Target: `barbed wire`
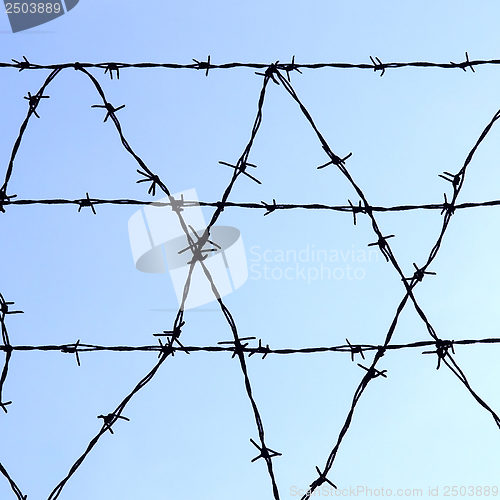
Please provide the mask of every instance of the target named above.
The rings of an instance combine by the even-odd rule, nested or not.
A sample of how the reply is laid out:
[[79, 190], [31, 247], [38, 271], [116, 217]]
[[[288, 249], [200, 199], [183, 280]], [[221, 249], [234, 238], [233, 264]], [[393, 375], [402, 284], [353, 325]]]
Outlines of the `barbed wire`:
[[[2, 394], [13, 352], [32, 351], [51, 351], [75, 356], [77, 364], [81, 364], [80, 354], [101, 351], [130, 352], [156, 352], [159, 360], [110, 413], [97, 416], [103, 421], [100, 429], [49, 496], [49, 500], [57, 499], [68, 482], [107, 431], [112, 432], [117, 420], [129, 421], [122, 413], [133, 397], [152, 380], [168, 357], [177, 353], [210, 352], [227, 353], [238, 360], [244, 379], [245, 391], [251, 406], [258, 433], [258, 441], [249, 440], [260, 452], [251, 462], [261, 458], [265, 461], [275, 500], [280, 498], [272, 460], [282, 454], [267, 447], [262, 417], [253, 394], [246, 357], [259, 356], [335, 352], [348, 353], [354, 363], [356, 354], [364, 361], [365, 353], [374, 352], [374, 358], [368, 366], [358, 363], [364, 374], [356, 390], [344, 424], [323, 468], [315, 467], [317, 475], [302, 498], [309, 498], [324, 482], [336, 487], [327, 475], [331, 472], [338, 450], [350, 427], [358, 401], [371, 381], [380, 377], [387, 377], [386, 370], [379, 370], [378, 363], [389, 350], [431, 348], [422, 354], [436, 354], [438, 370], [444, 364], [462, 383], [480, 406], [490, 413], [500, 429], [500, 417], [472, 388], [465, 374], [452, 355], [456, 346], [500, 343], [500, 338], [448, 340], [439, 336], [413, 294], [413, 290], [426, 276], [436, 274], [428, 269], [439, 250], [451, 219], [456, 210], [500, 205], [500, 200], [479, 202], [457, 203], [467, 169], [476, 151], [500, 116], [500, 109], [493, 117], [482, 132], [458, 173], [445, 172], [438, 175], [451, 184], [453, 192], [449, 200], [445, 193], [443, 202], [419, 205], [376, 206], [369, 203], [363, 191], [351, 175], [345, 164], [352, 154], [339, 155], [334, 152], [316, 125], [311, 115], [291, 84], [290, 73], [308, 69], [332, 68], [345, 69], [370, 69], [384, 76], [386, 70], [406, 67], [474, 70], [475, 66], [500, 64], [500, 60], [470, 60], [467, 51], [463, 62], [436, 63], [428, 62], [384, 63], [378, 58], [370, 57], [371, 63], [328, 63], [298, 64], [293, 57], [290, 63], [237, 63], [213, 64], [209, 55], [206, 61], [193, 60], [192, 64], [158, 63], [68, 63], [53, 65], [34, 64], [25, 58], [7, 63], [0, 63], [0, 67], [23, 70], [51, 70], [37, 93], [27, 92], [28, 111], [13, 146], [4, 181], [0, 189], [0, 212], [6, 213], [5, 207], [19, 205], [77, 205], [78, 212], [87, 207], [97, 216], [97, 205], [146, 205], [152, 203], [142, 200], [92, 198], [88, 193], [82, 199], [15, 199], [17, 195], [8, 195], [8, 186], [14, 170], [14, 163], [29, 123], [33, 116], [39, 118], [38, 105], [50, 97], [44, 93], [62, 70], [73, 69], [89, 79], [103, 103], [92, 105], [105, 111], [103, 121], [113, 123], [123, 147], [138, 164], [139, 183], [146, 183], [149, 195], [155, 196], [157, 190], [168, 196], [169, 202], [155, 202], [155, 205], [169, 206], [176, 215], [187, 239], [192, 255], [181, 301], [171, 329], [155, 334], [159, 344], [140, 346], [108, 346], [85, 344], [78, 340], [74, 343], [57, 345], [12, 345], [7, 331], [6, 315], [23, 312], [11, 310], [12, 302], [7, 302], [0, 293], [0, 322], [5, 360], [0, 379], [0, 406], [6, 414], [11, 401], [3, 401]], [[377, 240], [369, 245], [376, 247], [395, 270], [404, 287], [405, 294], [400, 302], [382, 344], [353, 344], [346, 338], [346, 344], [333, 346], [273, 349], [259, 338], [257, 347], [250, 345], [258, 337], [240, 337], [233, 316], [224, 303], [205, 262], [210, 230], [227, 207], [264, 210], [265, 217], [277, 211], [295, 209], [326, 210], [350, 213], [356, 226], [358, 214], [367, 215]], [[113, 106], [108, 100], [97, 78], [91, 73], [90, 69], [104, 69], [104, 73], [119, 79], [121, 70], [131, 68], [158, 68], [202, 70], [207, 77], [212, 69], [233, 69], [240, 67], [264, 70], [257, 73], [263, 80], [258, 99], [257, 111], [248, 142], [236, 163], [220, 162], [234, 170], [231, 179], [218, 202], [176, 200], [158, 175], [152, 172], [127, 141], [117, 114], [125, 105]], [[298, 106], [302, 114], [312, 128], [328, 158], [328, 162], [316, 168], [322, 170], [330, 166], [338, 168], [360, 197], [356, 204], [349, 200], [347, 205], [306, 204], [267, 202], [231, 202], [229, 197], [239, 176], [244, 175], [260, 184], [260, 180], [246, 171], [255, 165], [247, 161], [261, 124], [267, 88], [270, 81], [282, 87]], [[440, 210], [443, 220], [441, 231], [424, 264], [419, 266], [415, 262], [412, 276], [405, 275], [388, 241], [395, 236], [383, 234], [374, 213], [416, 210]], [[185, 346], [180, 341], [184, 320], [184, 311], [195, 266], [200, 267], [209, 283], [215, 299], [230, 328], [233, 338], [213, 346]], [[431, 340], [402, 344], [392, 343], [399, 317], [410, 301], [429, 332]], [[202, 236], [193, 237], [182, 213], [184, 207], [203, 206], [216, 208]], [[19, 500], [27, 498], [8, 473], [1, 463], [0, 471]]]
[[[324, 346], [293, 348], [271, 348], [269, 344], [263, 345], [262, 340], [255, 337], [245, 337], [246, 344], [242, 344], [241, 350], [250, 357], [256, 354], [262, 355], [263, 360], [268, 355], [309, 354], [335, 352], [353, 355], [383, 349], [383, 345], [349, 343], [343, 344], [332, 346]], [[123, 345], [109, 346], [83, 343], [79, 340], [73, 343], [63, 344], [35, 345], [20, 345], [0, 346], [0, 351], [11, 352], [53, 351], [75, 355], [79, 367], [80, 361], [79, 353], [89, 353], [106, 351], [115, 352], [162, 352], [166, 347], [161, 344], [142, 345], [137, 346]], [[170, 348], [173, 353], [213, 352], [222, 353], [230, 353], [233, 357], [236, 352], [235, 347], [222, 345], [200, 346], [185, 345], [179, 346], [174, 345]], [[435, 346], [436, 341], [417, 341], [403, 344], [391, 344], [385, 347], [386, 350], [397, 350], [422, 348]], [[454, 346], [461, 345], [492, 344], [500, 343], [500, 338], [483, 338], [476, 339], [445, 340]], [[254, 347], [248, 345], [247, 341], [258, 340], [258, 345]]]
[[[269, 68], [269, 63], [249, 62], [233, 62], [217, 64], [212, 63], [210, 54], [205, 62], [193, 58], [191, 63], [184, 64], [168, 62], [159, 63], [149, 62], [130, 63], [122, 62], [102, 62], [98, 63], [82, 62], [71, 62], [45, 65], [30, 62], [25, 56], [19, 60], [12, 59], [11, 62], [0, 62], [0, 68], [11, 68], [19, 71], [32, 70], [51, 70], [72, 68], [77, 69], [90, 69], [94, 68], [101, 69], [112, 79], [114, 74], [119, 80], [120, 70], [127, 69], [185, 69], [201, 71], [207, 76], [211, 70], [234, 69], [238, 68], [255, 69], [265, 69]], [[289, 63], [274, 62], [274, 66], [277, 70], [285, 72], [289, 78], [291, 72], [300, 72], [305, 69], [313, 70], [330, 68], [335, 69], [352, 69], [371, 70], [375, 72], [380, 72], [380, 76], [384, 75], [387, 70], [406, 68], [413, 68], [460, 69], [464, 71], [468, 69], [475, 73], [475, 67], [489, 65], [500, 65], [500, 59], [485, 59], [471, 60], [465, 51], [465, 59], [460, 62], [431, 62], [425, 61], [403, 62], [390, 62], [384, 63], [377, 57], [369, 56], [370, 62], [364, 63], [331, 62], [317, 63], [297, 63], [294, 55]]]
[[[366, 213], [367, 210], [374, 212], [399, 212], [421, 210], [433, 210], [442, 211], [449, 208], [448, 202], [423, 204], [384, 206], [370, 205], [366, 208], [358, 202], [358, 205], [332, 205], [317, 203], [307, 203], [303, 204], [291, 203], [277, 203], [275, 199], [271, 202], [239, 202], [225, 201], [224, 207], [265, 210], [264, 215], [268, 215], [274, 211], [300, 209], [311, 210], [325, 210], [348, 213], [353, 215]], [[80, 208], [101, 205], [123, 205], [142, 206], [151, 205], [151, 200], [121, 199], [105, 199], [89, 197], [87, 192], [87, 198], [73, 199], [56, 198], [48, 199], [15, 199], [3, 201], [3, 206], [28, 205], [76, 205]], [[197, 206], [210, 207], [218, 207], [223, 205], [219, 202], [214, 202], [190, 200], [178, 200], [174, 198], [174, 202], [158, 201], [153, 202], [158, 207], [170, 207], [189, 208]], [[466, 202], [453, 205], [455, 210], [459, 210], [471, 208], [500, 206], [500, 200], [490, 200], [481, 202]]]

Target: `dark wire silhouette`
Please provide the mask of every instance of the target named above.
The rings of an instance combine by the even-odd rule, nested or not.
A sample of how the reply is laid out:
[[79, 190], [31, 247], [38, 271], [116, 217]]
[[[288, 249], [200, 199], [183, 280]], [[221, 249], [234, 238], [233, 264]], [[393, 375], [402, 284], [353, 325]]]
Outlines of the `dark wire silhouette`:
[[[205, 62], [194, 59], [190, 64], [144, 62], [135, 63], [115, 62], [104, 62], [98, 63], [80, 62], [45, 65], [31, 63], [24, 55], [22, 60], [13, 59], [9, 62], [0, 62], [0, 68], [14, 68], [20, 71], [29, 70], [65, 69], [72, 68], [78, 69], [83, 68], [89, 69], [93, 68], [104, 69], [104, 73], [109, 75], [112, 80], [114, 71], [119, 80], [120, 70], [132, 68], [143, 68], [187, 69], [204, 71], [205, 76], [208, 76], [210, 70], [244, 68], [267, 70], [269, 63], [245, 62], [234, 62], [218, 64], [212, 64], [210, 54]], [[470, 60], [467, 52], [465, 52], [465, 60], [457, 63], [451, 61], [446, 63], [419, 61], [413, 62], [392, 62], [384, 63], [377, 57], [369, 56], [371, 63], [347, 63], [341, 62], [307, 63], [300, 64], [295, 62], [295, 55], [289, 63], [275, 63], [276, 69], [287, 73], [288, 79], [292, 70], [301, 73], [301, 70], [330, 68], [335, 69], [354, 69], [371, 70], [375, 72], [380, 72], [380, 76], [384, 75], [387, 70], [402, 68], [412, 68], [460, 69], [466, 72], [468, 67], [474, 73], [474, 67], [488, 65], [500, 65], [500, 59], [480, 60]]]
[[[445, 172], [439, 176], [452, 185], [453, 193], [449, 201], [445, 193], [444, 202], [424, 205], [402, 205], [387, 207], [371, 205], [345, 165], [352, 153], [341, 155], [334, 153], [291, 84], [290, 73], [308, 69], [330, 68], [347, 69], [371, 69], [383, 76], [387, 70], [407, 67], [473, 70], [475, 66], [500, 64], [500, 60], [470, 60], [467, 51], [463, 62], [435, 63], [428, 62], [384, 63], [377, 57], [370, 57], [371, 64], [333, 63], [298, 64], [293, 57], [291, 63], [239, 63], [213, 64], [209, 55], [207, 61], [193, 60], [193, 64], [153, 63], [69, 63], [54, 65], [35, 65], [25, 58], [7, 63], [0, 63], [0, 67], [23, 70], [51, 70], [39, 90], [24, 97], [28, 102], [28, 112], [14, 144], [3, 184], [0, 188], [0, 212], [17, 205], [77, 205], [78, 212], [87, 207], [97, 216], [96, 207], [100, 205], [147, 205], [148, 201], [128, 199], [93, 199], [87, 192], [85, 198], [72, 200], [64, 199], [26, 200], [7, 193], [16, 158], [30, 119], [44, 117], [37, 112], [41, 102], [50, 97], [44, 93], [56, 76], [63, 70], [74, 68], [90, 80], [103, 103], [90, 106], [105, 111], [103, 121], [112, 121], [124, 148], [138, 163], [139, 183], [147, 183], [149, 195], [155, 196], [157, 189], [167, 195], [170, 201], [162, 204], [171, 208], [177, 216], [188, 241], [188, 248], [192, 254], [182, 300], [171, 329], [153, 335], [166, 339], [154, 345], [140, 346], [102, 346], [82, 343], [78, 340], [72, 344], [27, 346], [11, 344], [6, 325], [6, 315], [23, 312], [11, 310], [12, 302], [7, 302], [0, 293], [0, 322], [5, 360], [0, 379], [0, 407], [6, 414], [11, 401], [4, 401], [2, 396], [13, 352], [28, 351], [51, 351], [74, 355], [79, 367], [81, 363], [80, 354], [100, 351], [139, 352], [151, 351], [158, 354], [158, 360], [148, 373], [141, 379], [112, 412], [98, 415], [103, 425], [64, 477], [51, 492], [48, 499], [53, 500], [59, 497], [64, 487], [106, 432], [112, 433], [117, 420], [129, 421], [123, 412], [133, 397], [150, 382], [168, 357], [177, 353], [210, 352], [230, 353], [238, 361], [258, 432], [258, 442], [250, 437], [250, 442], [260, 452], [251, 461], [261, 458], [265, 461], [275, 500], [280, 498], [272, 460], [282, 454], [267, 446], [262, 418], [253, 393], [245, 356], [261, 355], [263, 360], [269, 355], [305, 354], [324, 352], [349, 353], [352, 362], [357, 354], [364, 360], [365, 354], [374, 351], [372, 363], [358, 364], [363, 373], [344, 424], [323, 469], [315, 467], [317, 475], [303, 499], [310, 497], [318, 487], [325, 483], [336, 486], [327, 476], [332, 469], [337, 452], [351, 424], [357, 403], [372, 379], [387, 377], [387, 371], [378, 368], [379, 360], [390, 350], [429, 348], [421, 353], [437, 355], [437, 370], [444, 364], [463, 384], [478, 403], [491, 414], [500, 429], [500, 419], [490, 406], [472, 389], [464, 373], [453, 357], [455, 346], [500, 343], [500, 338], [450, 340], [439, 337], [413, 294], [413, 290], [426, 276], [436, 274], [428, 269], [439, 250], [450, 221], [456, 210], [500, 205], [500, 200], [457, 204], [467, 169], [477, 149], [500, 116], [500, 111], [496, 113], [481, 134], [458, 173]], [[366, 244], [378, 247], [387, 262], [391, 263], [405, 288], [405, 292], [382, 344], [353, 344], [347, 339], [344, 345], [318, 347], [273, 349], [259, 338], [256, 346], [249, 345], [258, 337], [240, 337], [234, 318], [222, 299], [204, 261], [207, 255], [206, 243], [217, 245], [210, 240], [210, 231], [226, 207], [263, 210], [266, 217], [278, 210], [302, 209], [339, 211], [351, 214], [355, 225], [359, 214], [368, 216], [377, 240]], [[131, 68], [161, 68], [202, 70], [207, 77], [212, 69], [250, 68], [264, 70], [257, 73], [263, 80], [251, 134], [242, 154], [234, 164], [224, 161], [219, 162], [233, 169], [230, 181], [218, 202], [203, 202], [175, 199], [158, 175], [152, 172], [126, 140], [117, 114], [125, 105], [114, 106], [107, 99], [96, 77], [90, 72], [92, 68], [104, 69], [105, 75], [120, 77], [120, 70]], [[243, 175], [260, 184], [260, 180], [246, 171], [257, 166], [249, 162], [250, 153], [261, 124], [266, 92], [269, 81], [281, 86], [296, 103], [315, 133], [329, 160], [317, 169], [338, 168], [359, 196], [356, 206], [349, 199], [347, 205], [303, 204], [268, 202], [233, 202], [228, 200], [239, 176]], [[384, 234], [378, 224], [374, 214], [381, 211], [440, 210], [443, 220], [441, 231], [424, 264], [420, 266], [413, 262], [413, 274], [406, 277], [387, 240], [398, 236]], [[184, 308], [189, 292], [193, 270], [197, 265], [201, 267], [210, 285], [215, 298], [230, 328], [233, 338], [213, 346], [184, 346], [180, 340], [184, 323]], [[401, 344], [391, 343], [401, 313], [409, 300], [424, 323], [432, 340]], [[215, 208], [206, 230], [194, 239], [182, 215], [183, 208], [196, 205]], [[18, 499], [27, 499], [0, 462], [0, 471], [7, 480]]]

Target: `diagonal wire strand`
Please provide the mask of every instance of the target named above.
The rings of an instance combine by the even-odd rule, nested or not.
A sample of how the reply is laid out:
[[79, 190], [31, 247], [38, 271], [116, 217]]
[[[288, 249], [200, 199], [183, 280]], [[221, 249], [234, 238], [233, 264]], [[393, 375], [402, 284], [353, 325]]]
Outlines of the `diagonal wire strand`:
[[[418, 304], [411, 290], [423, 279], [428, 266], [436, 256], [452, 215], [453, 211], [445, 210], [442, 229], [426, 263], [420, 270], [422, 274], [420, 279], [415, 279], [408, 283], [397, 261], [387, 240], [390, 236], [384, 236], [378, 225], [373, 213], [368, 209], [369, 205], [363, 192], [353, 179], [345, 166], [345, 161], [350, 155], [342, 158], [334, 153], [317, 127], [312, 117], [294, 90], [291, 84], [278, 70], [274, 69], [275, 74], [279, 81], [297, 104], [317, 136], [323, 149], [330, 159], [330, 163], [336, 165], [348, 180], [359, 196], [367, 214], [371, 220], [372, 227], [378, 239], [376, 243], [379, 247], [386, 260], [390, 262], [399, 274], [406, 289], [406, 294], [397, 309], [396, 315], [387, 333], [384, 345], [389, 344], [392, 339], [400, 314], [406, 305], [408, 298], [412, 301], [418, 314], [425, 324], [429, 333], [436, 341], [440, 340], [425, 314]], [[350, 426], [357, 403], [370, 381], [382, 374], [375, 369], [386, 350], [382, 348], [376, 354], [370, 367], [366, 372], [355, 393], [350, 411], [342, 428], [337, 441], [327, 460], [323, 471], [319, 471], [319, 477], [312, 482], [308, 491], [301, 499], [304, 500], [327, 480], [326, 476], [332, 467], [339, 448]], [[483, 131], [475, 145], [468, 155], [463, 167], [457, 175], [458, 182], [454, 183], [454, 192], [452, 200], [449, 205], [453, 207], [464, 181], [465, 171], [475, 152], [495, 122], [500, 116], [500, 110], [495, 115]], [[491, 413], [496, 424], [500, 429], [500, 420], [498, 416], [470, 387], [460, 376], [464, 372], [452, 370], [461, 380], [481, 406]], [[446, 356], [452, 359], [450, 354], [446, 352]], [[457, 362], [453, 361], [454, 367]]]
[[[210, 230], [223, 210], [223, 203], [227, 199], [238, 176], [245, 171], [246, 161], [262, 120], [262, 110], [268, 79], [266, 76], [260, 93], [257, 114], [252, 130], [251, 137], [238, 164], [241, 168], [235, 169], [230, 183], [226, 189], [222, 198], [222, 204], [215, 212], [203, 235], [195, 245], [189, 234], [188, 228], [183, 220], [179, 208], [175, 210], [191, 246], [196, 247], [198, 250], [194, 250], [187, 280], [184, 289], [182, 301], [174, 324], [173, 331], [179, 330], [183, 324], [183, 312], [189, 289], [191, 275], [196, 262], [200, 263], [207, 278], [210, 282], [214, 293], [229, 324], [233, 333], [235, 345], [240, 345], [235, 323], [231, 315], [223, 303], [208, 270], [201, 259], [197, 259], [196, 252], [203, 247], [209, 235]], [[104, 420], [103, 426], [97, 435], [92, 439], [84, 453], [78, 459], [65, 477], [50, 494], [49, 500], [54, 500], [58, 498], [66, 483], [84, 461], [100, 438], [121, 417], [122, 411], [135, 394], [150, 381], [166, 358], [173, 351], [169, 350], [174, 340], [173, 335], [170, 344], [160, 358], [160, 360], [113, 412], [108, 415], [108, 421]], [[77, 68], [88, 76], [103, 100], [103, 106], [107, 112], [106, 119], [110, 117], [118, 132], [123, 146], [136, 160], [139, 164], [145, 177], [153, 181], [153, 187], [156, 185], [170, 197], [170, 192], [157, 175], [153, 174], [139, 156], [135, 152], [124, 137], [120, 123], [114, 112], [119, 108], [114, 108], [108, 101], [97, 79], [82, 67]], [[257, 426], [263, 454], [272, 484], [274, 499], [279, 500], [279, 492], [274, 475], [272, 463], [266, 444], [263, 426], [259, 411], [253, 396], [243, 352], [239, 356], [241, 368], [244, 375], [246, 392], [250, 400]], [[154, 189], [150, 191], [154, 194]]]

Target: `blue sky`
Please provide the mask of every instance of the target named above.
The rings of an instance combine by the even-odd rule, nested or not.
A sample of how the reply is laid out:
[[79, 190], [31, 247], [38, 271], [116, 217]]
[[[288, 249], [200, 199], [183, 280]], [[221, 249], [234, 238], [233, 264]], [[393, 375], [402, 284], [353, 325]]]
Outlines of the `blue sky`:
[[[1, 61], [26, 57], [36, 63], [139, 61], [187, 63], [210, 56], [213, 63], [290, 61], [294, 54], [297, 62], [369, 62], [372, 55], [384, 61], [462, 61], [466, 50], [472, 59], [497, 58], [500, 38], [497, 27], [499, 8], [496, 2], [421, 2], [417, 4], [357, 2], [192, 2], [185, 4], [81, 0], [70, 13], [32, 30], [12, 35], [6, 15], [0, 16]], [[194, 353], [167, 360], [151, 383], [132, 400], [124, 413], [131, 422], [118, 422], [101, 441], [59, 496], [70, 499], [268, 499], [272, 492], [264, 461], [249, 462], [257, 453], [250, 441], [257, 433], [237, 360], [220, 353]], [[0, 292], [26, 313], [6, 319], [12, 344], [63, 344], [77, 341], [106, 345], [145, 345], [157, 342], [152, 334], [172, 327], [177, 301], [169, 275], [139, 273], [132, 260], [127, 225], [136, 207], [98, 206], [96, 215], [72, 206], [9, 206], [0, 217], [1, 251]], [[437, 176], [444, 171], [457, 172], [486, 124], [500, 107], [500, 67], [480, 67], [476, 71], [400, 69], [389, 71], [381, 78], [372, 71], [325, 69], [292, 74], [292, 84], [336, 153], [354, 153], [346, 165], [372, 205], [438, 203], [451, 186]], [[444, 367], [436, 371], [436, 358], [414, 350], [388, 352], [379, 365], [389, 376], [369, 383], [329, 477], [339, 488], [422, 488], [425, 497], [430, 486], [443, 496], [446, 486], [499, 486], [499, 432], [491, 418]], [[201, 200], [219, 200], [232, 173], [218, 161], [236, 162], [249, 139], [262, 81], [251, 69], [199, 71], [153, 69], [121, 71], [119, 81], [92, 69], [113, 105], [127, 105], [118, 115], [129, 143], [174, 193], [195, 187]], [[157, 361], [155, 353], [82, 353], [80, 368], [72, 355], [22, 352], [13, 355], [3, 397], [14, 402], [0, 419], [1, 461], [29, 499], [47, 498], [101, 426], [96, 416], [110, 412]], [[256, 336], [275, 348], [329, 345], [382, 342], [404, 290], [398, 275], [382, 257], [369, 257], [366, 262], [333, 262], [333, 268], [357, 268], [363, 279], [265, 279], [254, 272], [240, 289], [225, 298], [242, 336]], [[70, 68], [56, 77], [29, 126], [16, 161], [9, 191], [21, 198], [123, 198], [148, 199], [146, 184], [137, 184], [136, 163], [122, 148], [115, 130], [103, 111], [90, 108], [100, 100], [89, 80]], [[315, 465], [322, 467], [337, 437], [363, 371], [344, 353], [248, 358], [248, 370], [270, 447], [284, 454], [273, 461], [282, 499], [291, 498], [316, 478]], [[498, 207], [459, 211], [453, 218], [430, 276], [414, 290], [416, 297], [442, 339], [498, 337]], [[327, 159], [315, 135], [284, 88], [270, 83], [263, 111], [263, 122], [249, 158], [262, 185], [240, 176], [230, 196], [231, 201], [343, 204], [358, 197], [335, 168], [315, 169]], [[262, 271], [263, 257], [312, 249], [364, 255], [375, 238], [368, 220], [360, 216], [355, 227], [349, 214], [299, 210], [276, 212], [264, 218], [262, 210], [226, 209], [218, 223], [240, 229], [249, 267]], [[443, 223], [439, 211], [377, 214], [383, 233], [397, 235], [389, 241], [405, 273], [413, 272], [412, 262], [423, 263]], [[39, 88], [47, 72], [1, 69], [1, 157], [4, 170], [28, 105], [22, 96]], [[494, 128], [471, 163], [459, 201], [499, 199], [499, 128]], [[456, 347], [456, 359], [479, 394], [496, 410], [500, 410], [498, 352], [494, 346]], [[211, 304], [186, 313], [183, 342], [190, 345], [212, 345], [232, 337], [222, 314]], [[429, 339], [425, 327], [409, 304], [401, 316], [393, 341], [400, 343]], [[296, 261], [278, 262], [268, 263], [279, 277]], [[15, 498], [5, 480], [0, 482], [0, 499]], [[317, 269], [315, 262], [305, 262], [305, 270]]]

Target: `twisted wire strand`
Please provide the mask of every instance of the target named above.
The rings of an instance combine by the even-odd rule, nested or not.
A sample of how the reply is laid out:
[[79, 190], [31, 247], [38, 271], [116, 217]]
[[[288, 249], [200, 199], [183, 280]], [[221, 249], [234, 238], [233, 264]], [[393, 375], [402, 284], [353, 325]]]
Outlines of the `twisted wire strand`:
[[[363, 214], [367, 211], [378, 212], [401, 212], [423, 210], [443, 211], [449, 207], [449, 203], [416, 204], [387, 206], [367, 205], [368, 207], [352, 205], [333, 205], [318, 203], [309, 203], [305, 204], [293, 203], [240, 202], [226, 201], [223, 207], [260, 210], [266, 211], [265, 216], [274, 211], [299, 209], [310, 210], [323, 210], [347, 213], [352, 215]], [[50, 199], [13, 199], [2, 202], [4, 206], [54, 205], [72, 205], [81, 206], [90, 203], [95, 206], [100, 205], [120, 205], [143, 206], [150, 205], [152, 201], [132, 199], [105, 199], [90, 197], [77, 199], [54, 198]], [[174, 202], [154, 201], [156, 207], [174, 207], [187, 208], [196, 206], [217, 207], [223, 206], [221, 202], [198, 201], [192, 200], [175, 200]], [[470, 202], [458, 203], [453, 206], [455, 210], [484, 207], [500, 206], [500, 200], [488, 200], [481, 202]]]
[[[94, 68], [103, 70], [113, 78], [113, 71], [119, 79], [120, 70], [129, 69], [148, 69], [158, 68], [178, 70], [182, 69], [195, 70], [200, 70], [207, 76], [211, 70], [219, 70], [240, 68], [253, 69], [265, 69], [269, 68], [269, 63], [255, 62], [232, 62], [217, 64], [211, 63], [211, 56], [208, 56], [207, 61], [200, 61], [195, 59], [190, 63], [185, 64], [169, 62], [140, 62], [136, 63], [118, 62], [102, 62], [98, 63], [84, 62], [71, 62], [45, 65], [30, 62], [24, 55], [23, 60], [11, 60], [11, 62], [0, 62], [0, 68], [23, 70], [48, 70], [74, 68], [76, 64], [83, 68], [90, 69]], [[350, 69], [371, 70], [375, 72], [380, 72], [380, 76], [384, 75], [387, 70], [406, 68], [431, 69], [460, 69], [466, 72], [468, 68], [475, 73], [475, 67], [484, 66], [495, 66], [500, 65], [500, 59], [479, 59], [471, 60], [465, 51], [465, 59], [460, 62], [439, 62], [425, 61], [403, 62], [390, 62], [384, 63], [377, 57], [370, 56], [371, 63], [328, 62], [304, 63], [297, 63], [294, 56], [289, 63], [282, 63], [276, 62], [276, 68], [289, 74], [293, 71], [300, 72], [305, 69], [313, 70], [320, 69]]]

